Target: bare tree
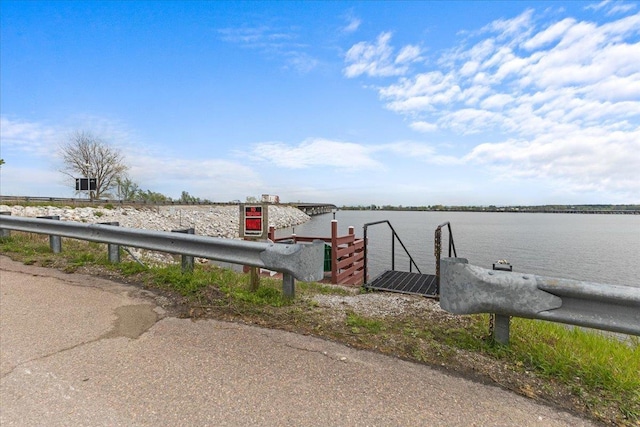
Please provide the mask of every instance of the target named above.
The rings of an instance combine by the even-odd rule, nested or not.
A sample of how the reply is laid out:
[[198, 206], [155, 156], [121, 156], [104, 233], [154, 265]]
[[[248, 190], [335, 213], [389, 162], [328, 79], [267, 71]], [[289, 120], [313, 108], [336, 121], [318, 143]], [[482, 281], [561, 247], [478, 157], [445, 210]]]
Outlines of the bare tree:
[[73, 178], [83, 177], [96, 179], [96, 191], [90, 191], [90, 199], [99, 198], [116, 185], [117, 179], [123, 176], [129, 167], [124, 162], [124, 156], [116, 149], [110, 146], [101, 139], [86, 131], [77, 131], [71, 135], [66, 143], [61, 146], [61, 155], [64, 165], [61, 172]]

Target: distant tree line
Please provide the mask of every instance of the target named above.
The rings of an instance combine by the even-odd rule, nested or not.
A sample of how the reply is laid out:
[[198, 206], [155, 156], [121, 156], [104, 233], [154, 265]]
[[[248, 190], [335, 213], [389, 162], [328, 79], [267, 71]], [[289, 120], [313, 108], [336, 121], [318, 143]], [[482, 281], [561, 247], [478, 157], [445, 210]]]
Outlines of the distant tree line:
[[374, 204], [370, 205], [342, 206], [341, 210], [374, 210], [397, 211], [460, 211], [483, 212], [530, 212], [534, 213], [539, 212], [582, 212], [587, 213], [591, 212], [640, 211], [640, 205], [634, 204], [595, 204], [573, 205], [546, 205], [528, 206], [524, 205], [512, 206], [497, 206], [493, 205], [485, 206], [458, 206], [432, 205], [422, 206], [382, 205], [380, 206]]

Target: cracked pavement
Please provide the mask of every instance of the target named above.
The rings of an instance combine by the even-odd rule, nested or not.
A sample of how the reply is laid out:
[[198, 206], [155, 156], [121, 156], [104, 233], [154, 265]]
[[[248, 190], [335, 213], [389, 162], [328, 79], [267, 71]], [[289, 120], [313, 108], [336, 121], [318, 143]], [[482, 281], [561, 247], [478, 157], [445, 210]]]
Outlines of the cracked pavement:
[[490, 385], [474, 382], [436, 369], [302, 335], [213, 320], [194, 321], [172, 317], [156, 305], [153, 293], [94, 277], [19, 264], [0, 255], [0, 425], [5, 426], [89, 426], [144, 426], [177, 425], [244, 426], [248, 425], [279, 426], [413, 426], [421, 425], [570, 426], [593, 425], [588, 421]]

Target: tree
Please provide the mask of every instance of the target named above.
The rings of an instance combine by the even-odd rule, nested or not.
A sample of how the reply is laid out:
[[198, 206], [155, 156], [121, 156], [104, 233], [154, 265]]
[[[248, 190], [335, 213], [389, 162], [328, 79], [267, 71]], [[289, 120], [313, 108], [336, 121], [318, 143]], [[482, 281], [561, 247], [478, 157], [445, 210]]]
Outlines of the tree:
[[117, 190], [117, 194], [119, 199], [125, 201], [134, 201], [139, 190], [140, 190], [138, 184], [134, 183], [129, 177], [117, 177], [116, 180]]
[[190, 204], [199, 203], [201, 199], [194, 196], [192, 196], [186, 191], [182, 191], [181, 195], [180, 202], [186, 204]]
[[138, 190], [134, 200], [141, 201], [147, 203], [154, 203], [171, 201], [171, 198], [164, 195], [160, 193], [149, 190], [143, 191], [145, 190]]
[[4, 159], [1, 159], [0, 157], [0, 165], [1, 167], [4, 163], [5, 165], [5, 163]]
[[117, 184], [117, 179], [123, 177], [128, 168], [120, 151], [110, 146], [103, 140], [86, 131], [77, 131], [70, 136], [69, 141], [61, 146], [61, 155], [64, 166], [61, 172], [73, 178], [83, 177], [96, 179], [96, 191], [90, 191], [90, 199], [99, 198], [106, 193]]

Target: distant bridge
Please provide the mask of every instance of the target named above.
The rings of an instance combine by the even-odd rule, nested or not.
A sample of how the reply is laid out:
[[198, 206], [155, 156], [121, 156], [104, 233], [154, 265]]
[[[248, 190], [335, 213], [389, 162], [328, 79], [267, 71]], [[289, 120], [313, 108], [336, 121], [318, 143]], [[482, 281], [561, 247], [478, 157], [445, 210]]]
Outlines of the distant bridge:
[[312, 216], [321, 214], [330, 213], [337, 209], [337, 205], [322, 203], [288, 203], [289, 206], [295, 207], [302, 211], [308, 215]]

